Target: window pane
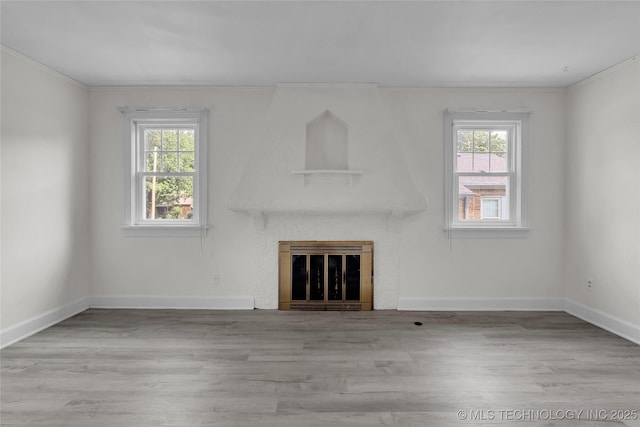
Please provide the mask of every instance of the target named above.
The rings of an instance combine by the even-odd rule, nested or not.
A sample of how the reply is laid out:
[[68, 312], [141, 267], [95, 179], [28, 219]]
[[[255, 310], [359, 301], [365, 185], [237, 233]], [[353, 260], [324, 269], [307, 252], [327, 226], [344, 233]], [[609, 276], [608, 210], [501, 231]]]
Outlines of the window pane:
[[509, 170], [507, 163], [506, 153], [491, 153], [489, 161], [489, 172], [508, 172]]
[[507, 131], [503, 130], [493, 130], [491, 132], [490, 151], [495, 153], [500, 152], [507, 152]]
[[457, 130], [457, 149], [458, 153], [469, 152], [473, 151], [473, 130]]
[[504, 172], [508, 171], [508, 159], [507, 155], [508, 149], [508, 145], [507, 141], [508, 135], [507, 131], [501, 130], [495, 130], [491, 132], [490, 151], [491, 152], [490, 167], [490, 172]]
[[151, 152], [147, 151], [145, 154], [145, 172], [157, 172], [160, 168], [161, 157], [158, 151]]
[[456, 170], [459, 172], [473, 172], [473, 163], [474, 157], [473, 153], [458, 153], [456, 161]]
[[162, 149], [164, 151], [178, 151], [178, 146], [177, 131], [172, 129], [170, 130], [163, 130], [163, 134]]
[[474, 150], [476, 152], [489, 152], [489, 131], [483, 130], [473, 130]]
[[180, 151], [195, 151], [195, 131], [191, 129], [192, 130], [180, 130]]
[[161, 131], [156, 129], [148, 129], [144, 131], [145, 150], [153, 152], [154, 148], [161, 149]]
[[477, 221], [489, 218], [483, 212], [483, 200], [490, 199], [496, 200], [500, 199], [505, 210], [503, 214], [499, 209], [500, 214], [491, 218], [495, 219], [497, 218], [505, 220], [508, 219], [508, 213], [506, 209], [509, 203], [508, 184], [508, 177], [504, 176], [459, 176], [458, 187], [459, 198], [458, 203], [458, 220], [465, 221]]
[[178, 152], [163, 152], [162, 155], [162, 164], [161, 171], [166, 172], [178, 172]]
[[489, 161], [490, 162], [489, 167], [489, 172], [508, 172], [508, 160], [505, 153], [491, 153]]
[[186, 152], [188, 153], [181, 152], [180, 155], [180, 171], [183, 172], [194, 172], [195, 170], [195, 157], [193, 152]]
[[193, 202], [193, 177], [163, 177], [147, 176], [145, 179], [145, 196], [146, 206], [145, 219], [159, 219], [188, 220], [192, 218]]
[[473, 172], [490, 172], [490, 168], [491, 154], [482, 152], [484, 153], [474, 153], [473, 166]]

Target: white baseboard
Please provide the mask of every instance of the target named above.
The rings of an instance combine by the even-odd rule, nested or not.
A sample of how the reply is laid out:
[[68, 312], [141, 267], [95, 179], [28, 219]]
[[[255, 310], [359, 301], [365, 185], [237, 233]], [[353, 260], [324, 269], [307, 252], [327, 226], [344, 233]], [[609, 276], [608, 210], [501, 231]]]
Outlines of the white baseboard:
[[0, 331], [0, 349], [24, 339], [79, 313], [91, 307], [100, 308], [112, 308], [116, 309], [123, 308], [166, 309], [209, 309], [232, 310], [254, 310], [254, 300], [252, 296], [212, 297], [157, 296], [93, 296], [82, 298], [66, 305], [51, 310], [45, 313], [19, 323], [4, 330]]
[[415, 311], [564, 311], [564, 298], [399, 298], [398, 306], [398, 310]]
[[89, 308], [90, 298], [84, 297], [66, 305], [51, 310], [42, 314], [26, 320], [8, 328], [0, 332], [0, 349], [17, 342], [41, 331], [83, 311]]
[[570, 314], [628, 340], [640, 345], [640, 326], [631, 323], [571, 300], [565, 298], [565, 311]]
[[232, 296], [222, 297], [200, 296], [154, 296], [132, 295], [115, 296], [107, 295], [92, 296], [90, 306], [94, 308], [165, 309], [208, 309], [231, 310], [250, 310], [254, 309], [254, 300], [253, 296]]
[[[0, 332], [0, 349], [8, 346], [58, 323], [91, 307], [100, 308], [181, 309], [254, 310], [254, 298], [250, 296], [205, 297], [165, 296], [103, 296], [85, 297], [22, 322]], [[600, 311], [570, 300], [561, 298], [399, 298], [398, 310], [419, 311], [563, 311], [635, 343], [640, 344], [640, 327]]]

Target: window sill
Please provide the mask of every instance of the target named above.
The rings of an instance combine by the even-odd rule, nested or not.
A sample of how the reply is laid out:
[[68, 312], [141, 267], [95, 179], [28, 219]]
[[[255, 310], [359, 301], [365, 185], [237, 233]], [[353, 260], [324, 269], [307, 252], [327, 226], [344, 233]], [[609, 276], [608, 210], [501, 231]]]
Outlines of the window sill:
[[195, 237], [206, 236], [209, 227], [207, 226], [202, 227], [197, 225], [125, 225], [121, 227], [125, 236], [130, 237]]
[[444, 228], [445, 236], [455, 239], [474, 238], [527, 238], [531, 229], [527, 227], [459, 227], [455, 228]]

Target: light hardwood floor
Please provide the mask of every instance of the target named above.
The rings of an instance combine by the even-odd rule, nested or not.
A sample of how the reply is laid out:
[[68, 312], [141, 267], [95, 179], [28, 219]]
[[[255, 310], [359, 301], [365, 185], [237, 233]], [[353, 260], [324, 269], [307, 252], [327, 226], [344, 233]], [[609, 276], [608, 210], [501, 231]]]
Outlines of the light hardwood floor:
[[[307, 427], [318, 426], [433, 426], [440, 427], [473, 425], [572, 426], [640, 426], [630, 410], [640, 411], [640, 347], [562, 312], [439, 313], [382, 311], [358, 312], [209, 311], [195, 310], [107, 310], [91, 309], [1, 351], [1, 425], [11, 426], [250, 426]], [[554, 420], [553, 418], [579, 416], [580, 420]], [[627, 421], [612, 420], [617, 414]]]

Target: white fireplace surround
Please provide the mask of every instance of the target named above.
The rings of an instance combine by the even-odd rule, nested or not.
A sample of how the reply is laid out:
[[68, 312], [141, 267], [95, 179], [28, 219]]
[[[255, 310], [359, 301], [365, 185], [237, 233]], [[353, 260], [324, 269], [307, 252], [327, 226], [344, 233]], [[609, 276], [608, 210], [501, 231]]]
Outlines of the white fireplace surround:
[[[256, 143], [237, 187], [228, 201], [228, 209], [249, 214], [253, 219], [257, 234], [257, 268], [253, 286], [256, 308], [277, 308], [277, 247], [280, 240], [374, 240], [374, 309], [397, 308], [398, 300], [399, 232], [403, 218], [425, 211], [428, 205], [427, 200], [417, 189], [397, 139], [394, 125], [382, 102], [377, 86], [373, 84], [284, 84], [277, 86], [265, 117], [263, 138]], [[316, 169], [323, 160], [311, 162], [315, 169], [308, 168], [310, 149], [327, 158], [328, 169]], [[328, 148], [307, 146], [318, 143]], [[327, 129], [313, 128], [324, 123]], [[336, 160], [346, 152], [347, 159]], [[341, 169], [330, 168], [337, 163]], [[336, 150], [338, 154], [322, 150]]]

